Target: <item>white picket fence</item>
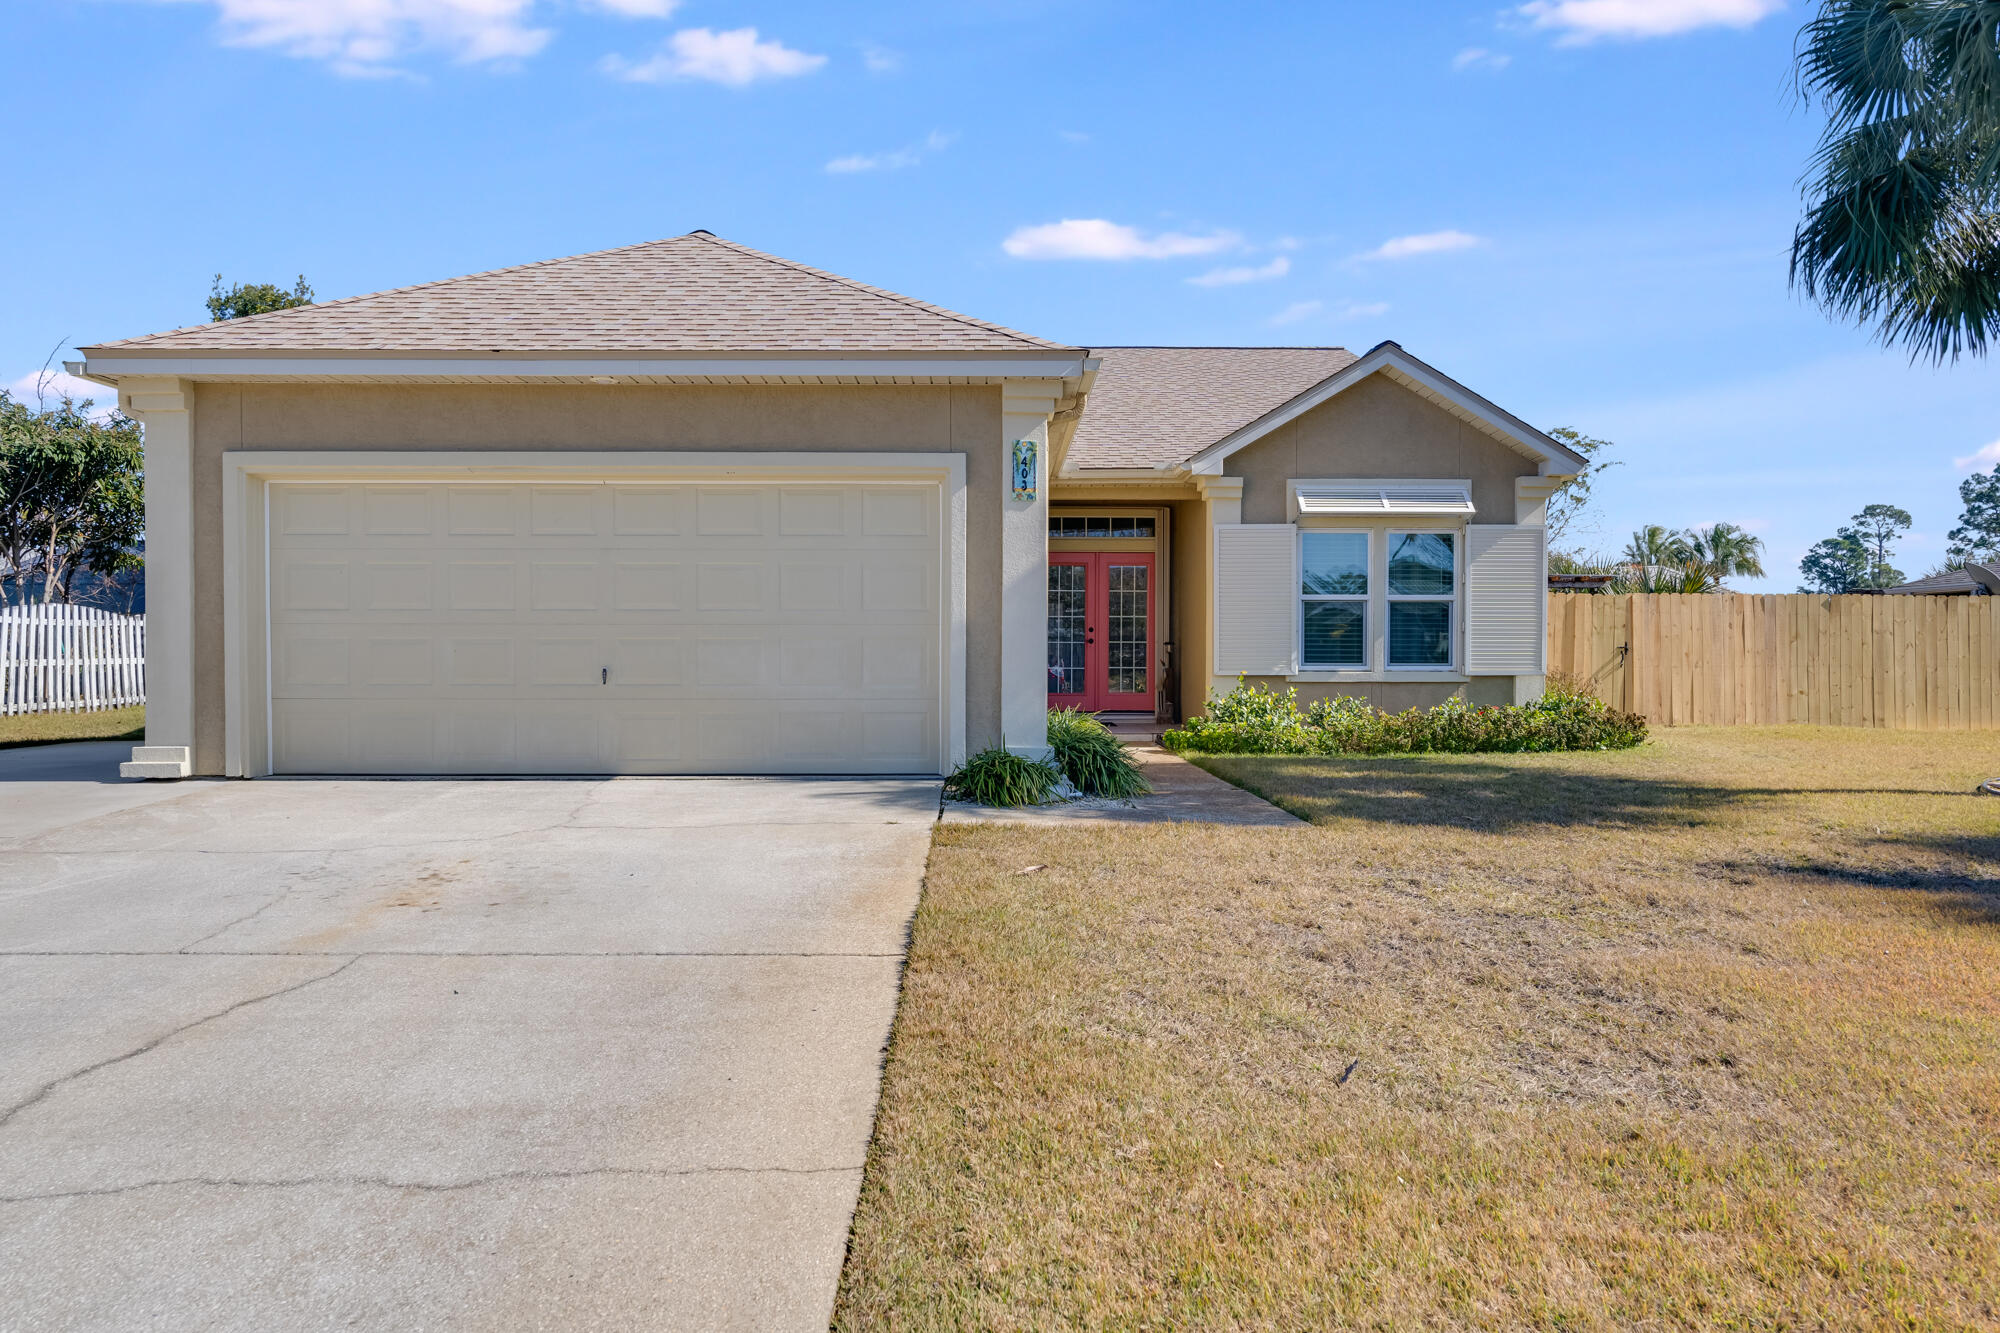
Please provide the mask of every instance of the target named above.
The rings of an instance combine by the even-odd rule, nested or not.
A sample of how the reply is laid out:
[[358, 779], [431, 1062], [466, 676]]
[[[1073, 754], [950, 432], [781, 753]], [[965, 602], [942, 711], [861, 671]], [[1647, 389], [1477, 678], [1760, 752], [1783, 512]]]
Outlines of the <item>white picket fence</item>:
[[145, 617], [119, 614], [92, 607], [57, 604], [0, 607], [0, 715], [66, 711], [93, 711], [144, 703]]

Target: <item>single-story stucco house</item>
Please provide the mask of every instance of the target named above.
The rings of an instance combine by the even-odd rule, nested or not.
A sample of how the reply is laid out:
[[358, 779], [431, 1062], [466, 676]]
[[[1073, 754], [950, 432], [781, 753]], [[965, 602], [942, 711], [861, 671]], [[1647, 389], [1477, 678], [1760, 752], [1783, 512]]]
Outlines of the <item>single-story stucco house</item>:
[[1583, 461], [1559, 443], [1389, 342], [1358, 357], [1337, 348], [1079, 348], [1034, 337], [699, 233], [85, 348], [72, 372], [111, 387], [145, 430], [149, 692], [146, 735], [131, 774], [941, 773], [988, 744], [1042, 754], [1048, 704], [1184, 717], [1242, 674], [1311, 695], [1361, 692], [1383, 706], [1535, 698], [1544, 674], [1545, 500]]

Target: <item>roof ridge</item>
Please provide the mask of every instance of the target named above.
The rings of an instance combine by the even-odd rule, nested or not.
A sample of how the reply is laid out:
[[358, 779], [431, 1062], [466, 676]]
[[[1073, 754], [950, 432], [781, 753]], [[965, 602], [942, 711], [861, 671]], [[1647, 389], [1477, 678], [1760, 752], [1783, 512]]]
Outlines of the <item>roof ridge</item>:
[[1054, 348], [1068, 345], [1054, 343], [1009, 327], [986, 321], [885, 289], [760, 250], [709, 232], [699, 230], [688, 234], [690, 238], [698, 237], [709, 243], [881, 298], [889, 299], [933, 315], [953, 320], [990, 332], [997, 332], [1033, 345]]

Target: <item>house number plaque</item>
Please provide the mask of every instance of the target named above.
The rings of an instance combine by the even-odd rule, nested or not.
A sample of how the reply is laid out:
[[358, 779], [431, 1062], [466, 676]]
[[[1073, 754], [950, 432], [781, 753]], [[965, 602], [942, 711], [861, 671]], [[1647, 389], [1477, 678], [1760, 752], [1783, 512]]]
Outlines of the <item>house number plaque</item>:
[[1012, 498], [1017, 501], [1032, 501], [1037, 495], [1037, 443], [1032, 439], [1016, 439], [1012, 446]]

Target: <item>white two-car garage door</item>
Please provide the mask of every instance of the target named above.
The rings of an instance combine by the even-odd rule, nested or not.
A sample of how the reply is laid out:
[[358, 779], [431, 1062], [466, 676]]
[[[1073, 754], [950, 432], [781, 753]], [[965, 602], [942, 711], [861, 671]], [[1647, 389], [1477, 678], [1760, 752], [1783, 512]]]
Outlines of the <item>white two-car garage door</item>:
[[274, 772], [400, 774], [938, 772], [941, 762], [942, 556], [939, 487], [919, 484], [273, 483], [269, 488], [270, 763]]

